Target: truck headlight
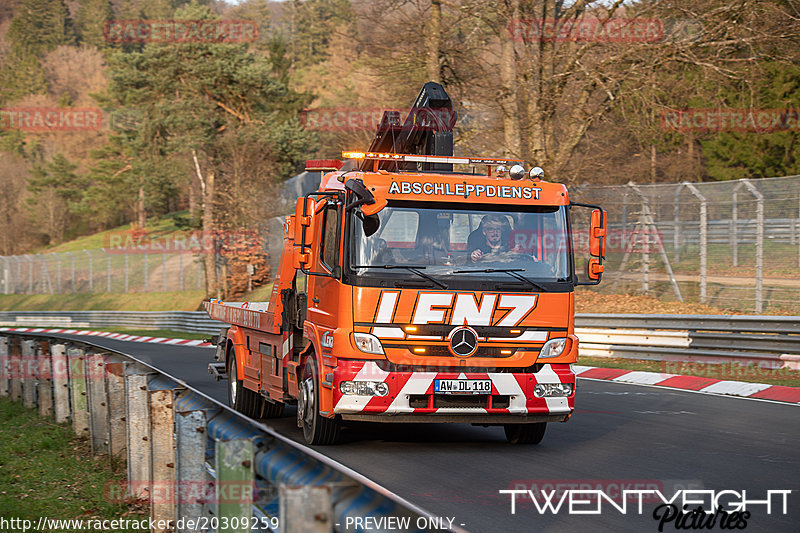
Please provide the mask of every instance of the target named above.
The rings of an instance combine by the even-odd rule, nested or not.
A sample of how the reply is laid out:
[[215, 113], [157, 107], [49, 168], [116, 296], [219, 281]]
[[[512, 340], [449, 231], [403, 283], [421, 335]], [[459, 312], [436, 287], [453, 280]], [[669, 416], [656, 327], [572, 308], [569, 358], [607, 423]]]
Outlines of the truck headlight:
[[555, 338], [546, 342], [542, 348], [539, 357], [542, 358], [551, 358], [559, 356], [562, 354], [566, 346], [567, 340], [566, 338]]
[[382, 397], [388, 395], [389, 391], [388, 385], [384, 382], [366, 381], [344, 381], [340, 383], [340, 392], [344, 395], [375, 396], [380, 396]]
[[567, 397], [572, 395], [574, 388], [572, 383], [550, 383], [546, 384], [536, 384], [534, 387], [534, 395], [539, 398], [544, 397]]
[[373, 335], [365, 333], [361, 333], [353, 332], [353, 339], [356, 346], [362, 352], [373, 354], [386, 355], [379, 339]]

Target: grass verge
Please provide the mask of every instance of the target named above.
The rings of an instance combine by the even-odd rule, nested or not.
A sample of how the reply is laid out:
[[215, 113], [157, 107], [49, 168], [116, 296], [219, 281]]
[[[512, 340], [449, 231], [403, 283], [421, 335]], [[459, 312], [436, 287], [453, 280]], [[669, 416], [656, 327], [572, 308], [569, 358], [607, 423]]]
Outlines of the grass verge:
[[794, 387], [800, 387], [800, 371], [786, 368], [780, 369], [772, 369], [760, 368], [752, 364], [745, 365], [735, 362], [723, 364], [714, 364], [698, 362], [655, 361], [649, 360], [594, 357], [580, 357], [578, 361], [579, 365], [609, 368], [613, 368], [695, 376], [714, 379], [751, 382]]
[[[111, 470], [107, 456], [92, 456], [88, 439], [75, 436], [69, 425], [55, 423], [38, 415], [36, 411], [6, 398], [0, 398], [0, 516], [7, 520], [14, 518], [31, 520], [35, 526], [41, 516], [56, 519], [121, 519], [140, 520], [148, 517], [148, 510], [136, 504], [109, 501], [109, 487], [119, 487], [127, 481], [124, 465], [116, 471]], [[51, 531], [67, 531], [73, 529], [68, 527], [63, 529], [45, 528]], [[138, 531], [122, 529], [120, 531]]]
[[205, 295], [203, 291], [185, 291], [181, 292], [164, 292], [120, 294], [116, 293], [49, 295], [26, 295], [22, 294], [0, 295], [0, 310], [7, 311], [40, 311], [115, 310], [138, 311], [201, 310]]

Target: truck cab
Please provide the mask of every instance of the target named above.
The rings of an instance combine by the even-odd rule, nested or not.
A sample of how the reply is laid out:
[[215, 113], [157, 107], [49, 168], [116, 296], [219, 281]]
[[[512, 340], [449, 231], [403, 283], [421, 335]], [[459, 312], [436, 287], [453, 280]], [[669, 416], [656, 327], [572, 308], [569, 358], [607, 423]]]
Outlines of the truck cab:
[[[330, 444], [337, 441], [341, 427], [349, 422], [437, 422], [503, 426], [509, 442], [535, 444], [542, 440], [548, 422], [566, 422], [573, 413], [576, 381], [572, 366], [578, 359], [578, 340], [574, 333], [574, 286], [601, 282], [605, 241], [605, 213], [598, 206], [570, 203], [566, 186], [544, 181], [538, 166], [527, 172], [519, 160], [371, 151], [342, 153], [356, 165], [323, 174], [318, 190], [297, 199], [295, 213], [286, 219], [281, 261], [269, 303], [251, 306], [208, 303], [209, 315], [232, 324], [219, 339], [216, 364], [228, 375], [230, 405], [253, 417], [280, 416], [283, 404], [296, 403], [298, 424], [310, 444]], [[381, 147], [379, 134], [372, 147]], [[575, 242], [578, 232], [586, 238]], [[576, 217], [577, 209], [589, 210]]]

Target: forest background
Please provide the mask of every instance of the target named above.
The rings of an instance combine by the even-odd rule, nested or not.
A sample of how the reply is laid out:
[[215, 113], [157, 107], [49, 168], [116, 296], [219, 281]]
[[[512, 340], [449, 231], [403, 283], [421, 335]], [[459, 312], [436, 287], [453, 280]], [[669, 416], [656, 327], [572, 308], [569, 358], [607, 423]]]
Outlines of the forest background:
[[[206, 230], [256, 228], [277, 213], [280, 184], [303, 169], [306, 159], [337, 157], [343, 149], [366, 149], [382, 109], [406, 110], [424, 82], [432, 80], [444, 84], [459, 114], [455, 138], [455, 154], [518, 157], [544, 168], [548, 177], [571, 185], [723, 180], [800, 174], [797, 112], [800, 108], [800, 2], [792, 0], [645, 0], [641, 1], [475, 0], [243, 0], [239, 2], [164, 0], [3, 0], [0, 10], [0, 255], [20, 254], [127, 223], [141, 229], [164, 213], [186, 211], [179, 224]], [[241, 42], [156, 42], [114, 38], [109, 29], [121, 21], [165, 21], [238, 20], [254, 24], [258, 32]], [[677, 111], [722, 109], [780, 111], [783, 125], [764, 128], [673, 127]], [[87, 109], [102, 111], [98, 127], [22, 127], [21, 113], [39, 111], [80, 112]]]

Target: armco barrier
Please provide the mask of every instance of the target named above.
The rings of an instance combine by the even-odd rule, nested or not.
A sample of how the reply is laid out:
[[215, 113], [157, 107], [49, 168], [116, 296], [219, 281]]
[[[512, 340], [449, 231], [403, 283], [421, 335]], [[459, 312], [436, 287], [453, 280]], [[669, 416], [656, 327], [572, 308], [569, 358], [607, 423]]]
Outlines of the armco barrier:
[[[166, 527], [153, 531], [279, 531], [286, 533], [362, 531], [363, 524], [389, 523], [394, 531], [442, 531], [440, 520], [333, 460], [229, 409], [184, 382], [130, 356], [87, 343], [50, 336], [4, 333], [0, 337], [0, 395], [39, 406], [41, 413], [63, 423], [70, 419], [77, 434], [88, 434], [93, 452], [107, 454], [110, 459], [124, 456], [127, 460], [128, 484], [107, 487], [107, 497], [122, 500], [133, 496], [149, 501], [151, 517]], [[409, 524], [403, 529], [394, 529], [399, 524]], [[397, 517], [387, 521], [378, 521], [383, 517]]]
[[770, 368], [791, 367], [800, 369], [800, 316], [774, 316], [669, 315], [581, 314], [576, 317], [576, 333], [580, 340], [580, 355], [588, 356], [683, 361], [699, 361], [711, 363], [732, 362], [751, 363]]
[[93, 311], [0, 311], [0, 326], [21, 327], [95, 328], [122, 328], [156, 330], [167, 330], [214, 334], [218, 333], [223, 323], [212, 319], [204, 312], [200, 311]]
[[[795, 316], [731, 315], [676, 315], [576, 314], [576, 333], [580, 339], [580, 354], [586, 356], [666, 360], [694, 360], [706, 362], [750, 362], [772, 367], [800, 365], [800, 317]], [[152, 312], [110, 311], [69, 311], [65, 312], [13, 311], [1, 311], [0, 326], [23, 327], [158, 329], [199, 333], [217, 334], [224, 324], [208, 317], [205, 312], [175, 311]]]

